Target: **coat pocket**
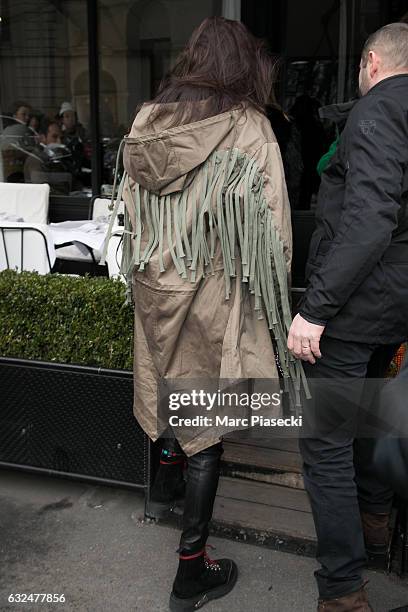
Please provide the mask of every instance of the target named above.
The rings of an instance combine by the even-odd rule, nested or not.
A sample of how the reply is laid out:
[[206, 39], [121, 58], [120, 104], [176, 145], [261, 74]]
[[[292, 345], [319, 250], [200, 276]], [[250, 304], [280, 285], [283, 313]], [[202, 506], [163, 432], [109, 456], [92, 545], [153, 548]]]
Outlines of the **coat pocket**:
[[160, 377], [165, 376], [170, 364], [175, 350], [176, 350], [183, 325], [197, 290], [197, 285], [190, 286], [187, 282], [182, 285], [159, 285], [145, 280], [138, 275], [133, 276], [133, 290], [135, 313], [143, 329], [150, 355]]

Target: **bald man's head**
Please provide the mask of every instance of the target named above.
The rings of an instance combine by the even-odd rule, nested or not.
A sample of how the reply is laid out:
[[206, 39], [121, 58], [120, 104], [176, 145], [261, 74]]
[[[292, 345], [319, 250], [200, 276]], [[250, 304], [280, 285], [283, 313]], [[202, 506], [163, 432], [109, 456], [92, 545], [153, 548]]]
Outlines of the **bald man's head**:
[[361, 95], [364, 95], [377, 83], [387, 77], [402, 73], [408, 73], [408, 24], [399, 22], [386, 25], [375, 32], [368, 38], [363, 48], [360, 66], [360, 71], [359, 82]]

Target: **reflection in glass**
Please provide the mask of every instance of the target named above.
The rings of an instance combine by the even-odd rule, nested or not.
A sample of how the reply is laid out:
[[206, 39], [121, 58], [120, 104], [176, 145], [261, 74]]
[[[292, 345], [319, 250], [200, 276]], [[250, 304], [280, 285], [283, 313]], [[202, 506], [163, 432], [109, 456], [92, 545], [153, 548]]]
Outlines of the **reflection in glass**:
[[65, 195], [71, 194], [90, 195], [90, 148], [88, 131], [89, 115], [88, 51], [86, 3], [79, 0], [72, 0], [62, 3], [49, 0], [38, 0], [31, 2], [24, 0], [1, 0], [0, 65], [0, 180], [10, 182], [49, 182], [52, 194]]
[[223, 3], [217, 0], [152, 0], [148, 2], [140, 0], [98, 0], [100, 53], [100, 127], [102, 139], [104, 167], [102, 193], [109, 193], [112, 188], [117, 149], [121, 139], [129, 130], [139, 104], [151, 99], [155, 94], [162, 79], [187, 41], [195, 27], [206, 17], [221, 13]]

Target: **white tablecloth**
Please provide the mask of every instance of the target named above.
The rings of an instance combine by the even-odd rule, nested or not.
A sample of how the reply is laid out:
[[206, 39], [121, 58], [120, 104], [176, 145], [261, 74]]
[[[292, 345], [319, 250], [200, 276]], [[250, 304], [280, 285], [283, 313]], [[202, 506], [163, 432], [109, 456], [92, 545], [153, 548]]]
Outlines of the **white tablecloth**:
[[[50, 224], [50, 231], [55, 245], [59, 245], [67, 243], [73, 243], [75, 245], [56, 250], [58, 257], [65, 259], [71, 259], [77, 261], [92, 261], [90, 254], [83, 246], [84, 244], [93, 249], [93, 254], [96, 261], [100, 260], [101, 254], [108, 229], [108, 223], [103, 223], [95, 221], [66, 221], [59, 223], [54, 223]], [[123, 230], [123, 226], [115, 226], [112, 231], [115, 235], [110, 238], [106, 260], [110, 276], [119, 276], [118, 262], [121, 258], [121, 248], [117, 254], [118, 247]]]
[[[8, 232], [5, 236], [10, 268], [20, 267], [21, 249], [21, 236], [20, 229], [25, 229], [24, 240], [24, 269], [36, 270], [43, 274], [49, 272], [45, 249], [43, 245], [47, 245], [51, 268], [54, 264], [57, 255], [61, 255], [61, 250], [54, 247], [67, 243], [73, 243], [68, 249], [73, 249], [72, 260], [91, 260], [90, 254], [82, 245], [86, 245], [93, 249], [95, 260], [99, 261], [108, 229], [108, 224], [91, 221], [67, 221], [60, 223], [53, 223], [48, 225], [5, 220], [1, 220], [0, 227], [4, 227]], [[121, 247], [118, 249], [123, 229], [120, 225], [113, 228], [114, 235], [109, 242], [106, 260], [110, 276], [119, 276], [119, 270], [118, 263], [121, 259], [122, 251]], [[1, 244], [0, 255], [0, 270], [7, 267], [7, 262], [2, 242]], [[72, 257], [63, 255], [66, 260]], [[45, 241], [38, 232], [44, 236]]]
[[86, 245], [95, 250], [100, 251], [102, 250], [108, 227], [108, 223], [100, 223], [93, 221], [81, 221], [66, 221], [59, 223], [52, 223], [49, 225], [53, 241], [55, 245], [59, 245], [70, 242], [79, 242]]

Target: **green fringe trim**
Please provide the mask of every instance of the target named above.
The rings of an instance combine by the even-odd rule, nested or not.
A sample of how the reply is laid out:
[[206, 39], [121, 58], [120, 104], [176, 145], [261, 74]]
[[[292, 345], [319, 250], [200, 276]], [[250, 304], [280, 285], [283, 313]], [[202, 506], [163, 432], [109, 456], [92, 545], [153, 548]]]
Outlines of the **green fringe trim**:
[[[254, 295], [255, 310], [260, 318], [266, 317], [276, 343], [278, 355], [284, 378], [285, 388], [289, 391], [295, 406], [299, 407], [301, 387], [305, 390], [306, 397], [311, 398], [301, 362], [292, 357], [286, 346], [287, 336], [292, 321], [283, 244], [274, 225], [273, 213], [269, 207], [263, 189], [263, 178], [255, 160], [235, 149], [216, 152], [205, 162], [194, 180], [186, 190], [161, 197], [150, 193], [136, 183], [131, 189], [128, 177], [124, 176], [118, 191], [118, 201], [122, 195], [124, 180], [132, 196], [131, 204], [136, 221], [136, 228], [132, 229], [129, 213], [125, 210], [125, 227], [121, 271], [126, 277], [128, 282], [127, 301], [132, 299], [131, 285], [133, 268], [143, 271], [154, 252], [158, 250], [160, 270], [164, 272], [163, 250], [168, 247], [174, 265], [180, 277], [195, 282], [198, 269], [212, 274], [216, 240], [220, 242], [224, 267], [225, 289], [225, 299], [229, 300], [231, 293], [231, 280], [237, 276], [236, 263], [237, 247], [241, 260], [241, 270], [242, 282], [247, 284], [249, 292]], [[141, 211], [142, 207], [147, 233], [147, 244], [142, 254], [139, 250], [143, 231]], [[187, 232], [187, 202], [190, 203], [192, 218], [191, 236]]]

